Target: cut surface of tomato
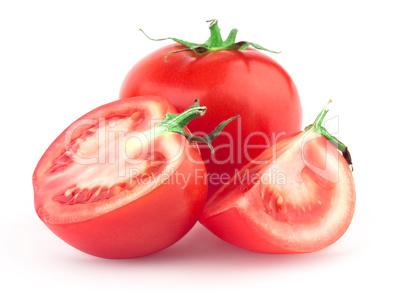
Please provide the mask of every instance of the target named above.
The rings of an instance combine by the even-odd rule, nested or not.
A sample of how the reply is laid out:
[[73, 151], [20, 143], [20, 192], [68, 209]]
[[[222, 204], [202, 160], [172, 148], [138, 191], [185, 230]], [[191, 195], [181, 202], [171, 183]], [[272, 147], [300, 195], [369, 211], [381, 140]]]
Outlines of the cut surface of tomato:
[[206, 171], [197, 146], [188, 142], [185, 137], [177, 133], [165, 132], [158, 134], [158, 126], [166, 115], [177, 113], [176, 109], [166, 100], [159, 97], [145, 96], [116, 101], [102, 106], [88, 113], [69, 126], [50, 146], [40, 160], [34, 172], [33, 179], [36, 212], [42, 221], [57, 235], [71, 245], [87, 253], [97, 256], [109, 258], [123, 258], [140, 256], [158, 251], [172, 244], [182, 237], [196, 222], [201, 212], [206, 199], [207, 187], [204, 177]]
[[356, 195], [353, 178], [348, 163], [339, 151], [327, 138], [313, 130], [307, 130], [282, 140], [266, 151], [236, 174], [227, 185], [223, 187], [208, 201], [201, 217], [200, 222], [222, 239], [240, 247], [258, 252], [277, 253], [289, 253], [312, 252], [322, 249], [332, 244], [342, 236], [350, 224], [354, 212]]

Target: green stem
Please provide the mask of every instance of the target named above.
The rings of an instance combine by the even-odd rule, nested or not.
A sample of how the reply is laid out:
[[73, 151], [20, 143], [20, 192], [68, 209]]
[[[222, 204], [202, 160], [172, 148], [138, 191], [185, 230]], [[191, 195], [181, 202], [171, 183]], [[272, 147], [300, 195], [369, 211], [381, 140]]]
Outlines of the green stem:
[[239, 117], [239, 115], [233, 117], [227, 120], [222, 122], [209, 134], [203, 137], [197, 136], [189, 133], [184, 130], [184, 127], [191, 121], [196, 118], [204, 115], [207, 109], [205, 106], [201, 107], [199, 105], [199, 101], [200, 100], [196, 99], [194, 104], [189, 108], [185, 111], [180, 114], [167, 114], [161, 123], [156, 126], [155, 131], [159, 134], [168, 132], [172, 132], [180, 134], [184, 136], [189, 142], [194, 143], [204, 143], [208, 145], [212, 153], [215, 153], [211, 143], [221, 132], [226, 125], [235, 119]]
[[186, 51], [191, 51], [197, 55], [205, 55], [212, 52], [217, 51], [231, 50], [236, 51], [240, 51], [245, 50], [250, 46], [255, 48], [261, 50], [267, 51], [273, 53], [281, 53], [279, 52], [270, 50], [259, 45], [255, 43], [245, 41], [235, 42], [238, 30], [234, 29], [231, 30], [227, 39], [223, 41], [218, 25], [218, 21], [215, 19], [206, 21], [210, 23], [209, 28], [210, 32], [210, 36], [208, 40], [204, 43], [200, 44], [198, 43], [194, 43], [171, 37], [159, 39], [153, 39], [146, 35], [144, 31], [140, 29], [148, 39], [155, 41], [172, 40], [186, 47], [185, 49], [174, 51], [167, 53], [165, 57], [166, 62], [169, 54], [181, 52]]
[[217, 24], [218, 20], [214, 19], [206, 22], [210, 22], [210, 27], [209, 25], [210, 33], [209, 43], [212, 48], [220, 47], [221, 46], [223, 42], [222, 37], [220, 31], [220, 29]]
[[342, 152], [342, 154], [347, 162], [350, 166], [353, 172], [353, 165], [351, 156], [347, 146], [340, 141], [329, 133], [322, 125], [324, 119], [328, 112], [327, 106], [333, 101], [331, 100], [330, 99], [321, 111], [315, 120], [313, 124], [310, 125], [305, 128], [305, 131], [312, 130], [322, 135], [327, 138], [330, 142], [332, 144], [340, 151]]

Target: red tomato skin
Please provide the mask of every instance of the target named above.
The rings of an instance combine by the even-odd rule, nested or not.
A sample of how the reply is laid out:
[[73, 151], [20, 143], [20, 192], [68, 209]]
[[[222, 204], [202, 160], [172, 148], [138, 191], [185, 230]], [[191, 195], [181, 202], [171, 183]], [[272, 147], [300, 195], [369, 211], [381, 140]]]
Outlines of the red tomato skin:
[[[217, 214], [211, 214], [207, 205], [199, 220], [200, 223], [221, 239], [235, 246], [248, 250], [261, 253], [281, 254], [298, 253], [308, 253], [318, 251], [323, 249], [334, 243], [345, 233], [349, 226], [353, 216], [355, 208], [356, 194], [354, 182], [352, 174], [346, 161], [334, 146], [330, 145], [330, 151], [339, 155], [339, 170], [345, 170], [343, 181], [349, 183], [347, 207], [343, 215], [339, 220], [339, 226], [330, 234], [317, 243], [313, 245], [307, 250], [301, 250], [289, 247], [283, 240], [286, 240], [286, 236], [281, 242], [271, 237], [262, 230], [256, 227], [252, 220], [253, 216], [248, 210], [234, 207], [224, 210]], [[304, 135], [304, 132], [287, 137], [279, 142], [276, 146], [276, 150], [272, 150], [277, 153], [285, 151], [299, 135]], [[259, 158], [261, 161], [271, 158], [271, 148], [263, 152]], [[325, 145], [326, 138], [322, 136], [315, 140], [315, 145]], [[252, 162], [243, 169], [254, 167]], [[219, 200], [215, 194], [212, 200]], [[308, 149], [307, 152], [313, 151]], [[223, 187], [217, 194], [221, 192]], [[213, 203], [210, 200], [209, 204]], [[270, 230], [268, 225], [268, 231]]]
[[[201, 129], [206, 133], [210, 132], [224, 119], [240, 114], [241, 118], [226, 126], [221, 135], [213, 142], [217, 152], [212, 156], [207, 147], [200, 147], [202, 157], [205, 162], [209, 174], [228, 174], [229, 178], [233, 176], [236, 170], [247, 164], [251, 159], [256, 157], [265, 149], [277, 141], [278, 137], [282, 137], [299, 131], [301, 127], [302, 111], [298, 93], [296, 87], [288, 73], [277, 63], [265, 54], [253, 49], [249, 49], [242, 51], [216, 51], [203, 56], [197, 56], [189, 51], [169, 54], [165, 63], [164, 58], [168, 52], [180, 50], [183, 46], [176, 44], [160, 48], [139, 61], [129, 72], [125, 78], [120, 91], [120, 98], [142, 95], [159, 95], [169, 100], [179, 111], [183, 111], [198, 98], [201, 104], [207, 106], [208, 111], [204, 117], [194, 120], [188, 127], [193, 133]], [[209, 182], [209, 196], [221, 186], [220, 182], [215, 184]], [[261, 147], [244, 150], [246, 145], [256, 145]], [[265, 133], [266, 139], [255, 132]], [[221, 145], [230, 145], [227, 147], [218, 147]], [[255, 135], [250, 138], [250, 133]]]
[[[34, 205], [38, 216], [51, 231], [67, 243], [79, 250], [88, 254], [102, 258], [115, 259], [133, 258], [151, 254], [169, 247], [185, 235], [196, 223], [203, 209], [207, 195], [206, 170], [196, 145], [186, 142], [184, 150], [183, 160], [172, 176], [183, 174], [188, 182], [185, 188], [181, 185], [168, 183], [159, 185], [150, 192], [121, 207], [99, 216], [82, 221], [61, 223], [51, 223], [39, 212], [47, 201], [55, 200], [41, 198], [36, 193], [46, 173], [55, 158], [62, 154], [58, 149], [62, 147], [67, 128], [55, 140], [41, 158], [36, 167], [33, 175], [34, 197]], [[85, 118], [96, 118], [112, 115], [116, 111], [121, 115], [135, 101], [151, 100], [165, 114], [178, 112], [168, 101], [160, 97], [148, 96], [120, 100], [104, 105], [82, 116], [79, 120]], [[76, 136], [80, 136], [86, 127], [82, 126], [74, 132]], [[182, 143], [183, 137], [177, 134], [175, 138], [177, 143]], [[119, 102], [121, 106], [115, 107]]]
[[254, 231], [250, 227], [246, 220], [240, 211], [235, 208], [231, 208], [226, 211], [218, 215], [216, 215], [205, 220], [202, 220], [202, 224], [217, 236], [223, 240], [237, 247], [256, 252], [279, 254], [291, 253], [293, 252], [274, 245], [261, 237]]
[[[133, 258], [148, 255], [164, 249], [174, 244], [186, 234], [196, 223], [203, 208], [207, 194], [207, 189], [203, 187], [201, 180], [196, 181], [195, 176], [197, 176], [195, 169], [188, 162], [183, 162], [177, 171], [192, 175], [187, 188], [183, 189], [178, 185], [161, 185], [146, 195], [120, 208], [95, 218], [80, 222], [63, 224], [53, 224], [45, 222], [46, 226], [59, 237], [72, 246], [88, 254], [102, 258], [115, 259]], [[202, 165], [198, 171], [198, 175], [206, 171]]]

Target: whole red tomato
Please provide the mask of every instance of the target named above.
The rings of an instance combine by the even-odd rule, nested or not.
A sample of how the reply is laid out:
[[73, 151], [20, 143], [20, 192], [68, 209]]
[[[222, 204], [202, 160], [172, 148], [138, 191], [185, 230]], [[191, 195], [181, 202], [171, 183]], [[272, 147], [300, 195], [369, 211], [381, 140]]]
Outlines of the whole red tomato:
[[205, 44], [195, 44], [173, 39], [178, 43], [163, 47], [150, 54], [134, 65], [125, 78], [120, 91], [120, 98], [144, 95], [158, 95], [168, 99], [180, 112], [188, 107], [193, 99], [198, 98], [211, 110], [206, 117], [195, 120], [189, 126], [190, 131], [197, 132], [201, 128], [209, 132], [218, 121], [240, 113], [241, 118], [226, 128], [216, 140], [215, 154], [211, 154], [207, 147], [199, 147], [209, 174], [209, 194], [211, 194], [232, 176], [239, 169], [261, 153], [265, 149], [275, 143], [279, 138], [300, 130], [302, 114], [297, 90], [290, 76], [281, 66], [268, 56], [247, 46], [252, 46], [259, 49], [268, 50], [256, 44], [245, 42], [235, 42], [237, 30], [233, 29], [226, 41], [222, 41], [216, 19], [210, 25], [211, 37]]
[[351, 222], [354, 213], [356, 197], [354, 181], [350, 168], [351, 158], [347, 147], [327, 132], [321, 125], [327, 111], [324, 109], [314, 123], [303, 131], [287, 137], [265, 151], [241, 170], [208, 201], [199, 221], [220, 238], [236, 246], [253, 251], [269, 253], [296, 253], [317, 251], [331, 245], [343, 235]]
[[[186, 132], [183, 127], [192, 119], [205, 113], [205, 107], [199, 107], [197, 103], [180, 115], [170, 103], [162, 98], [154, 96], [145, 96], [116, 101], [99, 107], [83, 116], [70, 125], [49, 147], [40, 160], [33, 174], [35, 208], [38, 215], [48, 228], [67, 243], [86, 253], [105, 258], [127, 258], [145, 255], [161, 250], [173, 244], [188, 232], [196, 222], [203, 208], [207, 195], [206, 170], [196, 145], [190, 144], [188, 140], [204, 141]], [[213, 140], [225, 123], [223, 123], [210, 136]]]

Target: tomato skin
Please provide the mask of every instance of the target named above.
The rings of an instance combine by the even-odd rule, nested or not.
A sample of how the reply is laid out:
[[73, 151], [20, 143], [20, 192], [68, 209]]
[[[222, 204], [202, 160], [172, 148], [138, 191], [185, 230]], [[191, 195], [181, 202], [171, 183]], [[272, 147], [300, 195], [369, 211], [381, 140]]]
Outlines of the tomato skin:
[[[241, 118], [234, 124], [228, 125], [214, 143], [216, 151], [212, 156], [207, 147], [199, 147], [209, 174], [228, 174], [229, 179], [239, 169], [261, 153], [266, 148], [273, 144], [280, 137], [291, 134], [300, 130], [302, 115], [301, 106], [297, 90], [290, 76], [281, 66], [268, 56], [254, 49], [249, 49], [242, 51], [216, 51], [203, 56], [197, 56], [190, 51], [169, 54], [165, 63], [164, 58], [168, 52], [184, 49], [182, 45], [174, 44], [158, 49], [141, 60], [129, 71], [125, 78], [120, 91], [120, 98], [142, 95], [158, 95], [166, 98], [180, 111], [185, 110], [197, 97], [209, 109], [205, 117], [195, 120], [189, 125], [189, 129], [194, 132], [201, 128], [209, 133], [221, 120], [240, 114]], [[221, 186], [222, 181], [214, 182], [209, 181], [209, 196]], [[257, 147], [244, 149], [248, 145], [257, 145]]]
[[225, 241], [235, 246], [256, 252], [285, 254], [286, 253], [292, 253], [291, 251], [284, 249], [273, 244], [259, 236], [255, 231], [251, 230], [246, 218], [241, 211], [235, 208], [231, 208], [226, 211], [201, 221], [202, 224], [220, 238]]
[[[138, 198], [133, 197], [127, 204], [90, 217], [83, 218], [78, 216], [74, 218], [74, 213], [68, 212], [73, 215], [70, 219], [61, 216], [72, 206], [81, 206], [83, 210], [93, 209], [88, 206], [94, 204], [77, 204], [73, 205], [61, 204], [52, 198], [52, 190], [45, 190], [49, 167], [63, 151], [63, 145], [68, 129], [66, 129], [49, 147], [38, 163], [33, 175], [35, 209], [39, 217], [50, 230], [63, 240], [72, 246], [84, 252], [98, 257], [115, 259], [139, 257], [157, 252], [173, 244], [186, 234], [194, 225], [197, 221], [205, 204], [207, 193], [207, 185], [205, 181], [206, 170], [199, 153], [198, 147], [194, 144], [190, 144], [180, 134], [172, 134], [168, 137], [172, 147], [180, 147], [184, 144], [184, 153], [181, 157], [180, 161], [171, 178], [177, 175], [184, 176], [177, 180], [165, 181]], [[136, 107], [140, 109], [147, 109], [143, 102], [153, 109], [153, 117], [158, 119], [169, 113], [176, 114], [177, 110], [167, 101], [160, 97], [150, 96], [124, 99], [101, 106], [78, 119], [74, 124], [84, 119], [98, 119], [102, 117], [124, 114], [127, 110]], [[85, 129], [84, 125], [74, 131], [74, 136], [80, 137]], [[185, 176], [187, 184], [182, 181]], [[99, 208], [103, 205], [99, 200]]]
[[[227, 186], [223, 186], [208, 202], [199, 222], [224, 241], [241, 248], [262, 253], [305, 253], [317, 251], [325, 248], [337, 241], [346, 231], [352, 219], [355, 207], [356, 195], [353, 177], [346, 161], [336, 148], [322, 136], [314, 135], [305, 139], [304, 155], [315, 165], [320, 167], [323, 149], [329, 153], [328, 159], [338, 159], [340, 180], [332, 185], [337, 191], [334, 199], [324, 199], [317, 195], [311, 195], [310, 200], [315, 201], [319, 200], [332, 206], [328, 210], [311, 220], [311, 216], [307, 212], [306, 223], [277, 219], [267, 214], [265, 201], [262, 196], [263, 184], [259, 183], [250, 188], [247, 184], [234, 184], [232, 180]], [[275, 149], [267, 149], [256, 159], [262, 161], [270, 161], [275, 155], [280, 163], [276, 166], [280, 170], [279, 164], [284, 164], [286, 169], [292, 169], [297, 168], [297, 157], [281, 158], [293, 149], [305, 136], [304, 132], [287, 137], [277, 144]], [[240, 176], [248, 170], [259, 169], [258, 164], [251, 163], [240, 170]], [[318, 184], [325, 186], [325, 180], [321, 180]], [[284, 202], [290, 200], [283, 194]], [[299, 205], [299, 201], [290, 202]], [[303, 215], [300, 211], [297, 215]]]
[[[196, 223], [203, 208], [207, 193], [207, 188], [201, 188], [203, 184], [195, 179], [195, 169], [184, 163], [176, 171], [191, 175], [188, 188], [183, 189], [178, 185], [161, 185], [151, 192], [121, 208], [95, 218], [80, 222], [61, 224], [45, 223], [48, 228], [63, 240], [72, 246], [91, 255], [103, 258], [116, 259], [133, 258], [151, 254], [171, 246], [183, 237]], [[202, 168], [197, 171], [202, 175]]]

